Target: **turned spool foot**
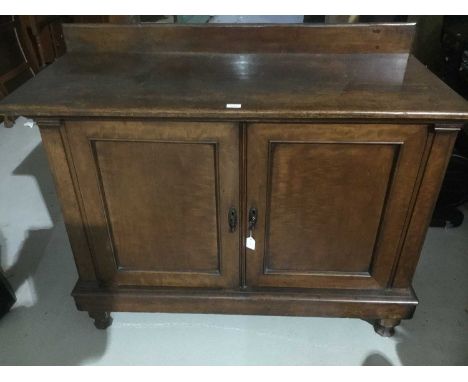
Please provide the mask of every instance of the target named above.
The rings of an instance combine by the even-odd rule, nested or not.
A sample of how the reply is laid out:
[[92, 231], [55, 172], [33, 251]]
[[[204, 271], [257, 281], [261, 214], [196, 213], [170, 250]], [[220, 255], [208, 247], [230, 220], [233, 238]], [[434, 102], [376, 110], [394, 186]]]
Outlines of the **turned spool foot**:
[[374, 329], [376, 333], [384, 337], [391, 337], [394, 335], [396, 326], [399, 325], [401, 320], [397, 319], [379, 319], [381, 320], [376, 320], [374, 323]]
[[111, 325], [113, 320], [110, 314], [110, 312], [88, 312], [89, 316], [93, 319], [94, 319], [94, 324], [97, 329], [106, 329]]

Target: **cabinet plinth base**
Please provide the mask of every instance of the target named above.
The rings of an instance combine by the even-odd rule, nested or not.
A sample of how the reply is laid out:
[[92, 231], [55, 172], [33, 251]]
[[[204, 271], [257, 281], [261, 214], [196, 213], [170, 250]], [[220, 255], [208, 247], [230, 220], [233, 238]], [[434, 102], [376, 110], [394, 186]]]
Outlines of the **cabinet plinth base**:
[[93, 320], [94, 318], [94, 324], [97, 329], [99, 329], [103, 330], [108, 328], [112, 324], [113, 320], [110, 314], [110, 312], [94, 311], [89, 311], [88, 314]]
[[96, 327], [106, 327], [110, 325], [111, 319], [109, 313], [102, 313], [116, 311], [136, 312], [199, 313], [232, 314], [254, 314], [265, 315], [346, 317], [376, 320], [380, 325], [375, 329], [379, 334], [388, 335], [401, 319], [411, 318], [418, 302], [412, 289], [379, 291], [361, 290], [318, 290], [296, 291], [274, 290], [207, 290], [180, 288], [121, 287], [103, 289], [96, 285], [79, 282], [72, 293], [78, 309], [96, 313], [90, 313], [91, 317], [96, 318]]

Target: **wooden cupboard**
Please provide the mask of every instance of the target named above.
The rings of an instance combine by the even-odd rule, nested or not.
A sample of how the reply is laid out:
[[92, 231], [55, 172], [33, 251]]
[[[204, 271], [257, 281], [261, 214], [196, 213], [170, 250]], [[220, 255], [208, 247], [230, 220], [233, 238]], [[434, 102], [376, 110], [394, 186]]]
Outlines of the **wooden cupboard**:
[[[468, 117], [467, 104], [423, 67], [409, 52], [414, 25], [309, 26], [65, 26], [68, 53], [0, 104], [7, 123], [22, 113], [37, 119], [56, 184], [80, 279], [73, 292], [78, 309], [88, 311], [99, 329], [111, 324], [110, 311], [132, 311], [304, 315], [355, 317], [374, 320], [377, 333], [390, 336], [401, 319], [411, 318], [418, 301], [410, 284], [456, 134]], [[327, 41], [334, 36], [338, 43], [331, 46]]]

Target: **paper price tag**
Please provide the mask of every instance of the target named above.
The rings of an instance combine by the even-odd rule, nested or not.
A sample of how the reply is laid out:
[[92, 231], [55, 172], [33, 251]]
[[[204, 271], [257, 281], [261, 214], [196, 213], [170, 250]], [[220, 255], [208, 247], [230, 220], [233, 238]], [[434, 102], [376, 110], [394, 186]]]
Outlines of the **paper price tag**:
[[226, 103], [226, 108], [237, 109], [243, 108], [242, 107], [242, 105], [241, 104], [229, 103], [227, 105]]
[[246, 240], [246, 246], [248, 249], [255, 250], [255, 239], [251, 236], [249, 236]]

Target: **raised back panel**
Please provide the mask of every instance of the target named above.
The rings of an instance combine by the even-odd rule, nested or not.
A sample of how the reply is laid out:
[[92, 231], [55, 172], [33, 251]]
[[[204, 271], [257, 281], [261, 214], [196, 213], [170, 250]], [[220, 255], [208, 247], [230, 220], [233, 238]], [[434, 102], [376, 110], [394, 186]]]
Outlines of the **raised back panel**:
[[[120, 270], [198, 272], [219, 272], [219, 258], [217, 208], [218, 192], [217, 187], [216, 144], [210, 143], [155, 142], [93, 140], [97, 167], [100, 177], [103, 198], [107, 208], [107, 217], [112, 235], [115, 260]], [[204, 230], [196, 229], [202, 221]], [[137, 184], [135, 180], [144, 180]]]
[[266, 220], [268, 225], [266, 234], [265, 273], [300, 273], [331, 272], [354, 273], [369, 273], [380, 222], [382, 218], [385, 199], [390, 184], [395, 155], [398, 151], [398, 145], [372, 144], [283, 143], [279, 142], [270, 144], [270, 156], [269, 167], [271, 174], [268, 187], [269, 203]]
[[68, 52], [93, 53], [103, 52], [138, 53], [185, 52], [199, 53], [203, 52], [222, 53], [406, 53], [410, 51], [414, 33], [414, 24], [356, 24], [334, 25], [307, 25], [303, 24], [281, 25], [228, 25], [224, 24], [196, 25], [102, 25], [64, 24], [64, 31]]

